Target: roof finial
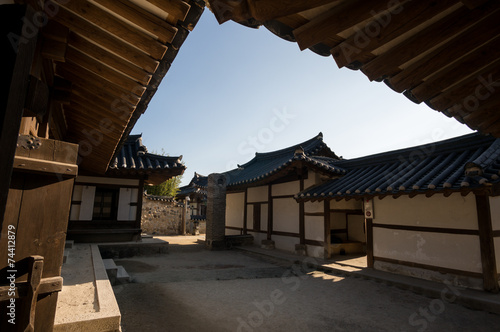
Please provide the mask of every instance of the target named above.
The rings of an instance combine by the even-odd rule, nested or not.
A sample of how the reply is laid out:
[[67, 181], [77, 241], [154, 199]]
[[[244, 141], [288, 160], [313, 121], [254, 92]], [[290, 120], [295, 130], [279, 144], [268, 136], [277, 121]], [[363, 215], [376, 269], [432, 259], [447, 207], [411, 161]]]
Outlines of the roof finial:
[[294, 153], [294, 157], [295, 156], [305, 155], [305, 152], [302, 146], [298, 146], [295, 151]]
[[323, 135], [321, 131], [317, 136], [317, 138], [322, 140], [323, 139]]

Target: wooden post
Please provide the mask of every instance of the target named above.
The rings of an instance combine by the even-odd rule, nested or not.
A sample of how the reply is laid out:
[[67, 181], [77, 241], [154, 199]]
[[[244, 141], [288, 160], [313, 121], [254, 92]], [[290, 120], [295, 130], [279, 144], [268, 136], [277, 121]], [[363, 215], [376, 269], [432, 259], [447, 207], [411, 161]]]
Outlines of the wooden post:
[[496, 262], [491, 219], [489, 196], [483, 195], [476, 195], [476, 206], [477, 212], [480, 247], [483, 275], [483, 286], [484, 290], [495, 293], [499, 292], [498, 280]]
[[27, 324], [24, 330], [26, 332], [35, 332], [35, 317], [38, 294], [40, 284], [43, 270], [43, 256], [30, 256], [29, 259], [29, 265], [28, 282], [27, 280], [28, 288], [27, 298], [26, 305], [27, 307], [24, 313], [29, 316], [20, 321]]
[[268, 216], [267, 235], [267, 240], [271, 240], [272, 239], [273, 221], [273, 204], [272, 191], [272, 187], [273, 186], [269, 185], [268, 194]]
[[366, 242], [367, 262], [367, 267], [372, 268], [373, 268], [374, 264], [373, 247], [373, 219], [369, 218], [365, 218], [366, 232]]
[[331, 227], [330, 208], [330, 201], [325, 199], [324, 204], [324, 253], [325, 259], [327, 259], [331, 258], [331, 235], [330, 231]]
[[[38, 29], [34, 24], [29, 28], [22, 26], [18, 26], [18, 22], [22, 22], [21, 18], [24, 16], [27, 22], [33, 22], [34, 9], [30, 6], [27, 7], [15, 5], [2, 5], [2, 14], [0, 18], [6, 22], [12, 22], [12, 24], [4, 24], [8, 27], [9, 31], [2, 31], [5, 37], [11, 33], [21, 38], [17, 50], [14, 50], [7, 38], [4, 38], [6, 45], [2, 44], [4, 52], [4, 57], [7, 57], [8, 61], [4, 61], [3, 67], [13, 65], [13, 76], [4, 78], [10, 81], [10, 88], [7, 90], [8, 94], [1, 102], [6, 99], [5, 109], [5, 113], [0, 116], [0, 145], [2, 148], [2, 157], [0, 161], [0, 230], [2, 226], [10, 184], [19, 130], [29, 84], [29, 77], [35, 52], [38, 35]], [[30, 29], [30, 38], [26, 38], [22, 36], [23, 29]]]
[[244, 197], [244, 212], [243, 229], [243, 234], [245, 235], [247, 234], [248, 224], [247, 226], [248, 220], [247, 216], [248, 206], [247, 208], [248, 201], [247, 203], [248, 195], [248, 188], [245, 188]]
[[[305, 205], [304, 201], [300, 201], [299, 204], [299, 233], [300, 243], [301, 245], [305, 245]], [[304, 189], [304, 179], [302, 175], [300, 175], [300, 191], [301, 193]]]

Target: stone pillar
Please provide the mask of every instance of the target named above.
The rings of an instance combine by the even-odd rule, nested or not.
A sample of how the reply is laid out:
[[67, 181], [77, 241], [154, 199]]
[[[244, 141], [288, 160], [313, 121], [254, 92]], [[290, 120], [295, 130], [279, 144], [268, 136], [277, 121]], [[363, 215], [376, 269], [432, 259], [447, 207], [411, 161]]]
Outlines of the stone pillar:
[[206, 237], [206, 245], [208, 249], [213, 250], [225, 248], [225, 224], [226, 202], [226, 190], [227, 180], [225, 176], [226, 175], [214, 173], [208, 176], [207, 208]]

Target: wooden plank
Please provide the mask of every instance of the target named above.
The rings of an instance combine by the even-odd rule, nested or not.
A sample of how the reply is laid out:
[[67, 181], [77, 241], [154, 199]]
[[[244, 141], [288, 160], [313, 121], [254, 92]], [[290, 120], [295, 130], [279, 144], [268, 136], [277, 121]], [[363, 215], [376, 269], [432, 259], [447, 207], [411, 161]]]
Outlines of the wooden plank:
[[[248, 220], [247, 214], [248, 210], [248, 188], [245, 188], [244, 197], [244, 202], [243, 221], [243, 234], [245, 235], [247, 234], [248, 224], [247, 226]], [[254, 222], [253, 228], [255, 228], [255, 224]], [[255, 211], [255, 205], [254, 207], [254, 213]], [[254, 221], [255, 219], [255, 214], [254, 216]]]
[[484, 290], [495, 293], [499, 292], [498, 278], [495, 254], [495, 250], [493, 238], [489, 197], [485, 195], [475, 195], [476, 199], [476, 205], [478, 221], [478, 225], [480, 246], [482, 266], [483, 276], [483, 286]]
[[[34, 332], [35, 328], [35, 317], [37, 301], [44, 262], [43, 261], [43, 257], [39, 256], [31, 256], [29, 264], [31, 268], [28, 277], [28, 289], [26, 297], [27, 299], [25, 312], [30, 314], [27, 320], [28, 324], [24, 330], [26, 332]], [[21, 322], [26, 322], [26, 320], [21, 317]]]
[[261, 229], [261, 204], [254, 204], [253, 207], [253, 224], [252, 229], [255, 231], [260, 231]]
[[191, 6], [187, 3], [183, 1], [179, 0], [145, 0], [148, 2], [158, 7], [162, 10], [168, 13], [167, 21], [172, 22], [175, 26], [177, 23], [177, 21], [184, 21], [189, 11]]
[[93, 43], [87, 39], [75, 33], [71, 33], [68, 41], [69, 45], [113, 68], [119, 72], [121, 72], [129, 76], [142, 85], [148, 85], [151, 79], [152, 75], [139, 67], [110, 52], [96, 44]]
[[78, 167], [77, 165], [36, 159], [16, 156], [13, 165], [14, 169], [22, 171], [27, 171], [39, 173], [48, 173], [59, 174], [67, 176], [76, 176], [78, 172]]
[[[38, 295], [43, 295], [49, 293], [58, 292], [62, 290], [63, 282], [63, 277], [52, 277], [50, 278], [41, 278], [40, 285], [38, 291]], [[0, 286], [0, 302], [6, 301], [12, 298], [18, 299], [26, 296], [28, 291], [28, 285], [26, 281], [21, 283], [16, 283], [15, 292], [14, 296], [9, 295], [9, 286]]]
[[143, 94], [146, 89], [146, 87], [117, 71], [103, 64], [91, 57], [72, 47], [69, 47], [66, 56], [67, 61], [75, 64], [78, 66], [86, 69], [106, 80], [115, 84], [118, 86], [139, 96]]
[[[300, 201], [299, 204], [299, 231], [300, 243], [301, 245], [305, 245], [305, 205], [304, 201]], [[300, 191], [298, 192], [302, 192], [304, 189], [304, 180], [302, 176], [300, 176]]]
[[488, 13], [491, 9], [487, 11], [481, 9], [471, 11], [464, 7], [462, 7], [449, 15], [445, 18], [434, 23], [410, 37], [391, 49], [387, 51], [368, 63], [362, 66], [362, 71], [371, 80], [376, 80], [385, 77], [390, 77], [401, 71], [400, 66], [409, 61], [419, 57], [423, 53], [434, 48], [447, 41], [458, 34], [463, 33]]
[[248, 6], [251, 12], [251, 16], [257, 20], [262, 21], [267, 21], [309, 10], [329, 3], [339, 2], [339, 0], [310, 0], [306, 1], [286, 0], [279, 1], [247, 0]]
[[[343, 2], [313, 19], [308, 23], [292, 31], [301, 50], [306, 49], [320, 43], [329, 38], [336, 38], [339, 42], [344, 39], [336, 36], [340, 33], [368, 19], [373, 16], [372, 12], [379, 12], [388, 9], [388, 2], [383, 0], [366, 1], [360, 0], [352, 0]], [[398, 1], [398, 5], [404, 5], [408, 0]]]
[[447, 88], [454, 85], [468, 77], [477, 76], [477, 72], [486, 65], [493, 64], [495, 61], [497, 66], [500, 62], [496, 61], [500, 58], [500, 37], [498, 37], [493, 40], [456, 61], [433, 76], [411, 90], [412, 95], [419, 101], [425, 101], [439, 94]]
[[[87, 118], [97, 121], [99, 124], [104, 118], [106, 123], [122, 132], [128, 123], [128, 119], [119, 118], [111, 109], [107, 109], [103, 107], [94, 107], [94, 105], [90, 104], [90, 101], [86, 100], [80, 96], [74, 96], [74, 100], [66, 109], [66, 115], [69, 119], [73, 119], [74, 116], [80, 116], [84, 118]], [[106, 128], [106, 132], [110, 129]]]
[[[374, 19], [368, 23], [364, 24], [363, 28], [358, 30], [354, 31], [352, 35], [340, 44], [330, 50], [339, 68], [346, 66], [354, 62], [362, 63], [366, 63], [376, 57], [371, 52], [380, 47], [392, 41], [432, 18], [452, 6], [456, 4], [456, 0], [448, 0], [442, 1], [426, 0], [424, 1], [413, 1], [405, 5], [403, 13], [399, 13], [394, 15], [388, 12], [379, 19]], [[372, 25], [380, 31], [374, 36], [370, 29]]]
[[156, 60], [115, 36], [95, 26], [79, 16], [73, 14], [63, 7], [60, 7], [57, 15], [55, 15], [53, 19], [62, 24], [68, 27], [73, 31], [88, 39], [106, 49], [120, 56], [136, 65], [149, 73], [154, 73], [159, 65], [159, 61]]
[[177, 28], [173, 26], [156, 16], [145, 10], [139, 6], [129, 1], [121, 0], [93, 0], [97, 3], [118, 15], [139, 26], [154, 35], [163, 43], [171, 43], [173, 40], [177, 32]]
[[135, 108], [134, 105], [123, 98], [119, 98], [106, 92], [102, 90], [95, 91], [92, 86], [76, 84], [73, 88], [73, 96], [79, 96], [84, 99], [87, 104], [90, 105], [105, 109], [106, 111], [110, 110], [119, 118], [124, 121], [128, 121]]
[[410, 89], [418, 85], [426, 78], [432, 75], [449, 64], [451, 59], [458, 59], [495, 37], [500, 33], [500, 26], [498, 22], [500, 19], [500, 11], [492, 11], [492, 14], [486, 17], [478, 24], [471, 28], [456, 36], [451, 40], [440, 46], [423, 58], [409, 66], [399, 73], [388, 79], [392, 88], [398, 92]]
[[161, 60], [168, 48], [150, 36], [128, 24], [120, 20], [113, 15], [88, 1], [84, 0], [73, 0], [69, 1], [65, 0], [53, 0], [55, 2], [92, 23], [111, 34], [133, 45], [145, 53], [157, 60]]
[[272, 185], [268, 185], [268, 215], [267, 234], [267, 240], [271, 240], [273, 231], [273, 204], [272, 189]]
[[118, 100], [126, 96], [128, 101], [135, 105], [139, 104], [140, 98], [138, 95], [111, 82], [101, 79], [99, 75], [95, 74], [90, 71], [71, 62], [63, 63], [58, 63], [56, 67], [56, 73], [65, 79], [72, 81], [73, 84], [87, 86], [88, 90], [96, 93], [97, 94], [102, 91], [114, 96]]

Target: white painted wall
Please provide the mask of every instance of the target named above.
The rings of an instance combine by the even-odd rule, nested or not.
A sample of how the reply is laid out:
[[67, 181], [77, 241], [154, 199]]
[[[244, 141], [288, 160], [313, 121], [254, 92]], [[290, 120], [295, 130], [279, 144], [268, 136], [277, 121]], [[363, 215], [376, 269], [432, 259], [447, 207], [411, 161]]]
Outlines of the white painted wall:
[[324, 203], [323, 201], [319, 201], [313, 202], [308, 201], [304, 203], [304, 211], [307, 213], [324, 212]]
[[247, 202], [251, 203], [252, 202], [259, 202], [268, 201], [268, 186], [259, 186], [261, 187], [256, 187], [248, 188], [247, 195]]
[[292, 198], [283, 198], [279, 199], [273, 199], [273, 230], [278, 231], [298, 233], [299, 231], [299, 204]]
[[333, 209], [341, 209], [358, 210], [362, 209], [363, 201], [359, 200], [360, 201], [353, 199], [347, 201], [343, 200], [339, 201], [331, 200], [330, 203], [330, 208]]
[[374, 227], [373, 232], [374, 252], [374, 256], [441, 267], [465, 271], [476, 272], [482, 273], [482, 267], [480, 254], [479, 241], [477, 236], [454, 234], [447, 234], [409, 231], [386, 229]]
[[454, 193], [448, 197], [438, 194], [428, 198], [424, 195], [418, 195], [413, 198], [406, 196], [402, 196], [396, 199], [388, 198], [374, 200], [374, 223], [388, 224], [393, 225], [403, 225], [465, 229], [470, 229], [477, 230], [477, 217], [475, 197], [472, 193], [464, 197], [459, 193]]
[[305, 232], [305, 238], [309, 240], [321, 241], [322, 243], [324, 240], [324, 217], [322, 216], [305, 216], [304, 224]]
[[275, 184], [271, 186], [272, 190], [272, 196], [293, 195], [297, 194], [300, 190], [300, 181], [290, 181], [292, 182], [287, 182], [279, 184]]
[[306, 189], [321, 182], [321, 179], [319, 174], [311, 170], [308, 170], [308, 178], [304, 180], [304, 188]]
[[244, 193], [231, 193], [226, 195], [226, 225], [236, 227], [243, 227], [244, 217]]

